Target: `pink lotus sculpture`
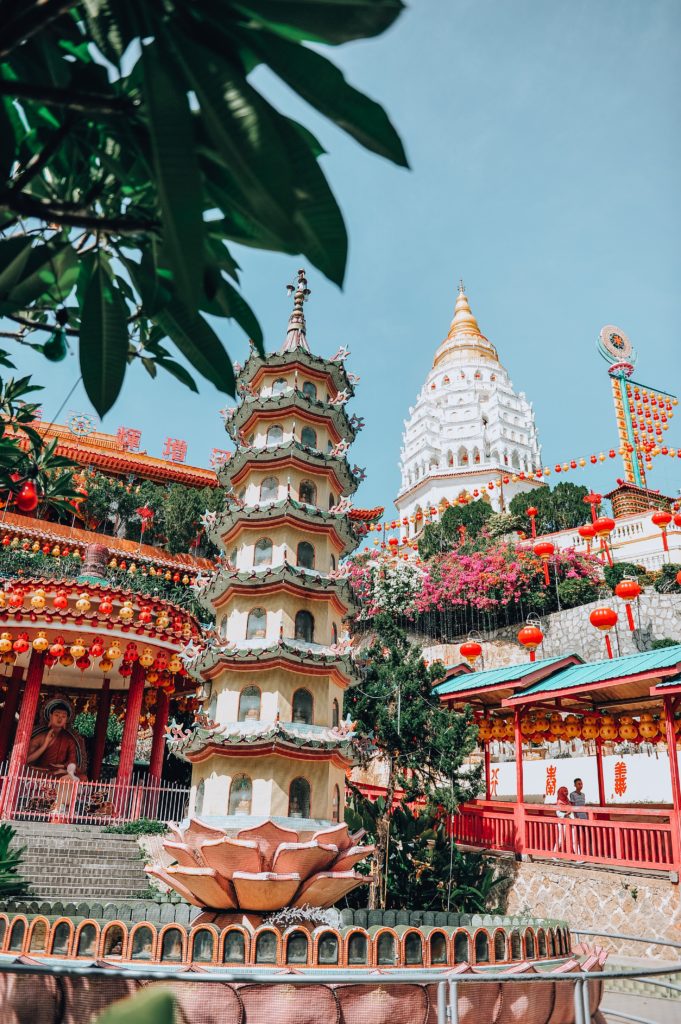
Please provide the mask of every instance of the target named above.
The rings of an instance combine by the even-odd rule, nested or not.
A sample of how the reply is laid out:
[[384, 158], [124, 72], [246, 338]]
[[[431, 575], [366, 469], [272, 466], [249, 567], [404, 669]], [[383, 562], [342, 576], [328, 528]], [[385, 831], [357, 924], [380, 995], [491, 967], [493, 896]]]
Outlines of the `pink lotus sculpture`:
[[370, 881], [370, 877], [358, 875], [352, 870], [356, 864], [374, 852], [374, 847], [356, 845], [365, 833], [350, 834], [344, 822], [315, 832], [309, 841], [301, 841], [300, 833], [268, 821], [256, 826], [242, 829], [232, 836], [221, 830], [191, 818], [189, 825], [184, 831], [170, 827], [176, 839], [163, 841], [164, 850], [177, 862], [168, 868], [158, 864], [147, 866], [145, 871], [174, 890], [187, 901], [200, 908], [224, 911], [261, 913], [275, 911], [287, 906], [296, 907], [307, 905], [323, 908], [331, 906], [353, 889]]

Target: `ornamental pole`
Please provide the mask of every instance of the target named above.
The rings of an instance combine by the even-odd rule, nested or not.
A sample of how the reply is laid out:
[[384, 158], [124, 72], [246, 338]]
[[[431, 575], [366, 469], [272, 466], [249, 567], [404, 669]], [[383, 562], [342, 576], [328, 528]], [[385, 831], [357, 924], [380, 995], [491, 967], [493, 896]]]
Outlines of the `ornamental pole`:
[[8, 685], [7, 693], [0, 723], [0, 765], [7, 756], [15, 716], [19, 701], [23, 676], [23, 669], [19, 666], [14, 666]]
[[673, 824], [672, 831], [672, 847], [675, 871], [681, 871], [681, 781], [674, 723], [674, 715], [678, 701], [666, 695], [663, 699], [664, 706], [666, 738], [671, 778], [672, 800], [674, 811], [672, 817]]
[[33, 650], [30, 657], [15, 739], [10, 759], [4, 792], [1, 800], [3, 817], [11, 818], [14, 808], [21, 772], [25, 768], [38, 705], [44, 670], [44, 653]]
[[117, 783], [130, 784], [134, 765], [134, 758], [139, 728], [139, 721], [143, 698], [145, 676], [145, 672], [140, 662], [136, 660], [132, 670], [125, 715], [125, 723], [121, 742]]

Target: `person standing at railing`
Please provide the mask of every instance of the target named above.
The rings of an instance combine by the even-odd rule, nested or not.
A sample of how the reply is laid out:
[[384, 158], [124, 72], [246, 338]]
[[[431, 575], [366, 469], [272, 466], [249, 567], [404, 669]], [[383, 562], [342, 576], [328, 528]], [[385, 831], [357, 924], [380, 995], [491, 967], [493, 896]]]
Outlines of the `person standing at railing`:
[[[586, 796], [584, 792], [584, 786], [582, 778], [575, 778], [573, 781], [574, 789], [569, 795], [569, 801], [572, 806], [584, 806], [586, 803]], [[573, 816], [577, 819], [588, 819], [588, 814], [577, 811], [575, 811]]]
[[[554, 847], [554, 852], [568, 852], [580, 854], [581, 853], [576, 833], [576, 829], [572, 829], [570, 825], [560, 821], [557, 825], [557, 838]], [[572, 803], [571, 804], [567, 786], [563, 786], [558, 789], [557, 797], [556, 814], [559, 819], [567, 819], [575, 816]], [[571, 829], [569, 837], [571, 841], [569, 850], [567, 843], [568, 833], [568, 829]]]

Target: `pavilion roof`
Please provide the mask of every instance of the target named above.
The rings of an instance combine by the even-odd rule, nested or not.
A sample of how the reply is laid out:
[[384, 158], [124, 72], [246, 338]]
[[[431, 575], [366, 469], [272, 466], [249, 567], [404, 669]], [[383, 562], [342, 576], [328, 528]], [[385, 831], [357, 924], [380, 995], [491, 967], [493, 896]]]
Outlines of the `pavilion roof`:
[[446, 680], [435, 688], [441, 698], [459, 698], [463, 700], [470, 696], [476, 696], [485, 691], [493, 691], [498, 698], [546, 678], [556, 671], [581, 660], [578, 655], [565, 655], [532, 662], [527, 662], [480, 671], [473, 671], [467, 664], [463, 663], [448, 668]]
[[658, 649], [591, 663], [576, 664], [563, 669], [503, 700], [503, 705], [510, 706], [535, 702], [556, 696], [593, 706], [603, 706], [609, 703], [626, 703], [649, 698], [664, 680], [672, 680], [681, 673], [681, 644], [670, 647]]

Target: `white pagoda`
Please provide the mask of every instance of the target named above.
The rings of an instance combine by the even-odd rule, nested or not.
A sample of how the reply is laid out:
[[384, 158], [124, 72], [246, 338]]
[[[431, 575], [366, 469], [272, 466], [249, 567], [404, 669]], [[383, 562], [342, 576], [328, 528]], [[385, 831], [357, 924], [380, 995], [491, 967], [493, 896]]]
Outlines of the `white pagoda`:
[[395, 503], [401, 517], [410, 520], [409, 533], [417, 532], [422, 521], [419, 513], [430, 507], [439, 507], [444, 499], [450, 503], [463, 496], [488, 500], [497, 511], [503, 511], [514, 494], [543, 485], [529, 476], [541, 468], [540, 450], [532, 406], [523, 392], [516, 393], [494, 346], [481, 332], [461, 282], [449, 333], [436, 351], [432, 367], [405, 424], [400, 460], [401, 484]]

